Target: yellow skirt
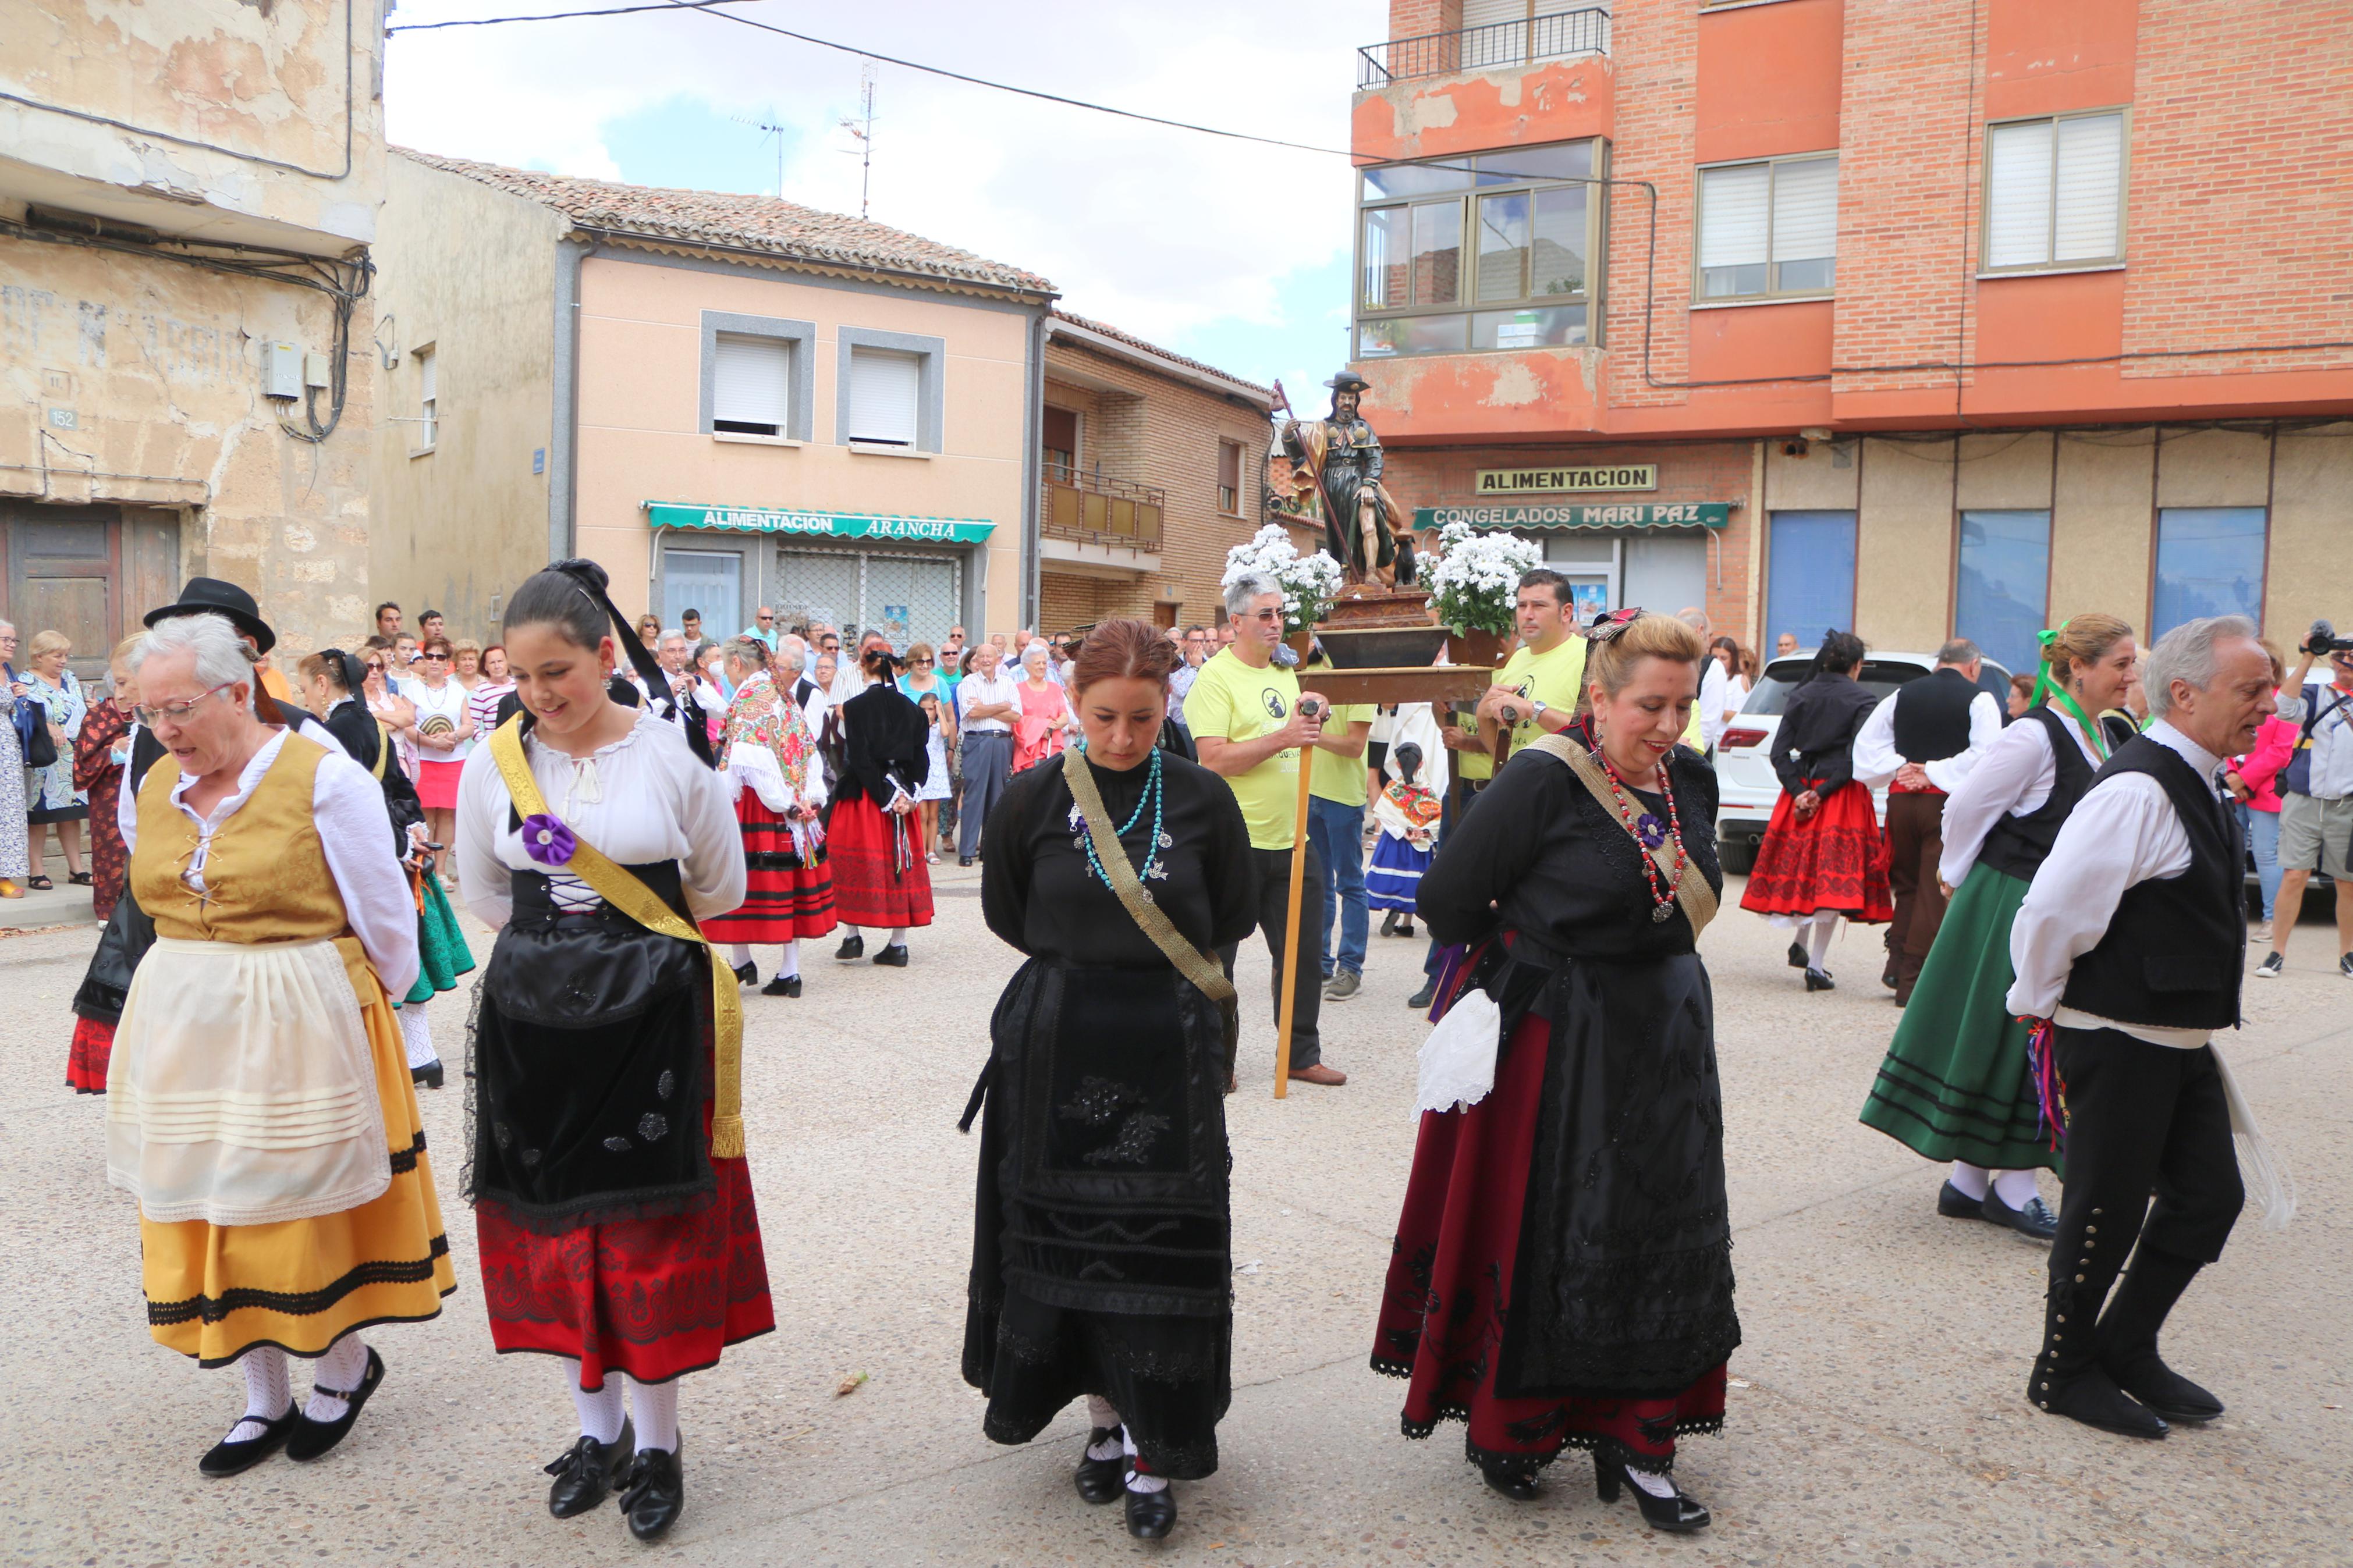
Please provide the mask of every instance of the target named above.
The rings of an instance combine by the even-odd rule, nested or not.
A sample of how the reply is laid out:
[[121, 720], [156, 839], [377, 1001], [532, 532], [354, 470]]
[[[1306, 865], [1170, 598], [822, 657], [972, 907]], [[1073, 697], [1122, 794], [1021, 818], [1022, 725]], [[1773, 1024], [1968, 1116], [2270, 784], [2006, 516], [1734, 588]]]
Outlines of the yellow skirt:
[[390, 1186], [382, 1195], [355, 1208], [316, 1217], [255, 1226], [216, 1226], [200, 1219], [164, 1224], [142, 1218], [142, 1282], [152, 1335], [158, 1342], [212, 1367], [228, 1364], [257, 1345], [274, 1345], [298, 1356], [316, 1357], [351, 1330], [379, 1322], [425, 1321], [436, 1316], [456, 1283], [401, 1033], [395, 1015], [355, 940], [343, 938], [337, 943], [359, 998], [393, 1163]]

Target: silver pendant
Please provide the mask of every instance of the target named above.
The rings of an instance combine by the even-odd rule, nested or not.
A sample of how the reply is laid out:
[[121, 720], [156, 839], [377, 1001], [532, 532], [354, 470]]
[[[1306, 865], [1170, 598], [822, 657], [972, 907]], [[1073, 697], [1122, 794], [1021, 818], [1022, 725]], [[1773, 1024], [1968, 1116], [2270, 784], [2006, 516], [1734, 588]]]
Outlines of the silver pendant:
[[1654, 905], [1651, 919], [1655, 923], [1664, 923], [1668, 919], [1672, 906], [1669, 904]]

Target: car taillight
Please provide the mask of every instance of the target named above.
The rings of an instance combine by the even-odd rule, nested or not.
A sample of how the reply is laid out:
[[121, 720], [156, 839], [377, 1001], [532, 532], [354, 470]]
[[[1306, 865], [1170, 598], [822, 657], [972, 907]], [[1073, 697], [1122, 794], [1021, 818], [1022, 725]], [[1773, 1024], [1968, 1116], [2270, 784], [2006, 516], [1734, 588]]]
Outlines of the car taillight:
[[1724, 731], [1719, 740], [1719, 749], [1735, 749], [1750, 747], [1760, 743], [1766, 739], [1767, 733], [1764, 730], [1749, 728], [1734, 728]]

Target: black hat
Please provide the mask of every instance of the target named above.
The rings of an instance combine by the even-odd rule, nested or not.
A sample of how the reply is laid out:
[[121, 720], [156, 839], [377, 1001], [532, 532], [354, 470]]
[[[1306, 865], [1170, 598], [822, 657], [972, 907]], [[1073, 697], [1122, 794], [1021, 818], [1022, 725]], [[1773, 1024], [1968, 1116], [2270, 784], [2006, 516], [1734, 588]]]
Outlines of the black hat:
[[149, 611], [142, 620], [149, 628], [167, 618], [202, 614], [217, 614], [227, 619], [241, 633], [254, 639], [259, 653], [267, 654], [274, 647], [275, 633], [259, 616], [257, 602], [248, 591], [230, 582], [206, 577], [189, 579], [176, 602]]
[[1353, 392], [1360, 394], [1370, 389], [1372, 384], [1353, 371], [1344, 370], [1323, 384], [1336, 392]]

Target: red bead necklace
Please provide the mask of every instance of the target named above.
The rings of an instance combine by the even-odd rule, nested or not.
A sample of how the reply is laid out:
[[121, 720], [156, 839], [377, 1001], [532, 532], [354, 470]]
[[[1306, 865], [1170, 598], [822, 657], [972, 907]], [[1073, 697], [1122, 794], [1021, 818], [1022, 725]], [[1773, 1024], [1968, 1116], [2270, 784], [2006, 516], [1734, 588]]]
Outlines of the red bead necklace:
[[[1598, 744], [1592, 753], [1608, 781], [1623, 826], [1637, 843], [1652, 904], [1651, 921], [1664, 923], [1674, 906], [1687, 862], [1676, 806], [1666, 767], [1662, 763], [1658, 774], [1659, 791], [1667, 806], [1666, 836], [1674, 846], [1674, 868], [1663, 889], [1651, 848], [1655, 840], [1646, 840], [1619, 773]], [[1654, 823], [1656, 819], [1644, 813], [1644, 816]]]

